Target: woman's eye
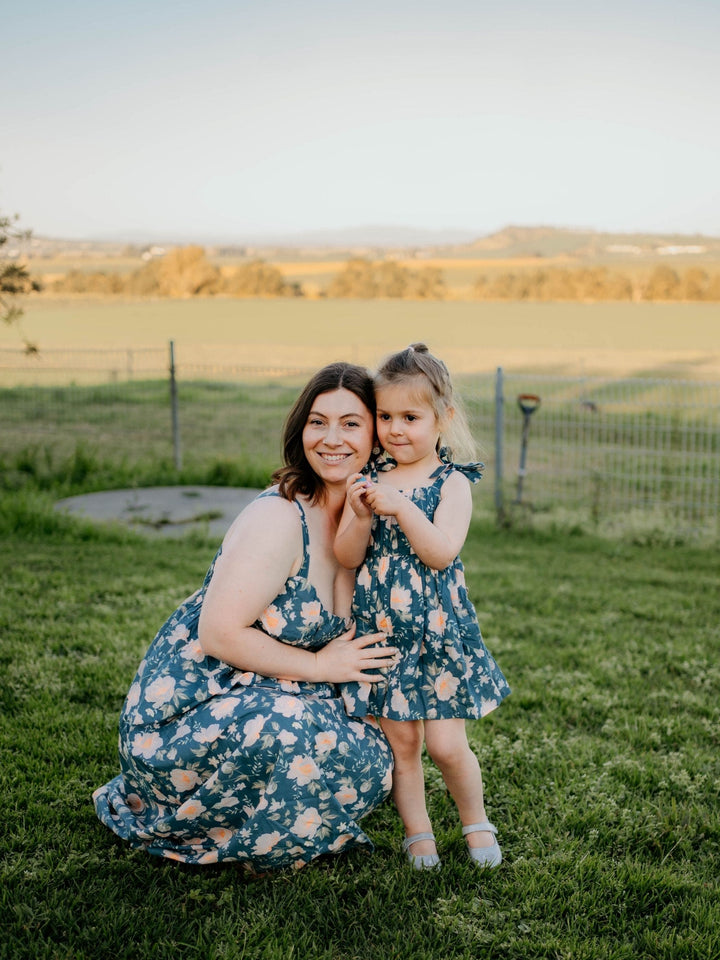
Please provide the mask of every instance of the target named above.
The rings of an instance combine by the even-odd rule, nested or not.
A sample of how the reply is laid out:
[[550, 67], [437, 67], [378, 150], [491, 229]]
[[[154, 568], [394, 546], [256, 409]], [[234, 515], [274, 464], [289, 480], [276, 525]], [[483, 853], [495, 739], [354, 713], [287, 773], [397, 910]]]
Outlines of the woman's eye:
[[347, 421], [345, 424], [346, 427], [355, 427], [359, 426], [359, 423], [355, 421]]

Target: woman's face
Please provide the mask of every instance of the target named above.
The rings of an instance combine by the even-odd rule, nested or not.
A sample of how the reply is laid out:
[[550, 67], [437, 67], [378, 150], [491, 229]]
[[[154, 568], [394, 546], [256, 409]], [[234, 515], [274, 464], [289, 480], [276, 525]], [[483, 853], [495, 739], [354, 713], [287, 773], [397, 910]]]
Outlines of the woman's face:
[[304, 452], [311, 468], [327, 485], [340, 484], [344, 487], [346, 480], [351, 474], [360, 472], [369, 459], [374, 439], [374, 421], [371, 413], [360, 398], [344, 387], [317, 395], [313, 403], [302, 434]]

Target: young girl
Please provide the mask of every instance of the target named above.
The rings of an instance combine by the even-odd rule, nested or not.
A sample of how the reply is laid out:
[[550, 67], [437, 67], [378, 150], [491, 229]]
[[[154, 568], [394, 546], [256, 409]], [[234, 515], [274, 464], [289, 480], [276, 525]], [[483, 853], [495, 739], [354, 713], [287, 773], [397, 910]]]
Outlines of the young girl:
[[467, 595], [459, 552], [467, 535], [472, 509], [470, 483], [480, 479], [480, 464], [460, 465], [452, 462], [443, 443], [450, 442], [458, 451], [471, 452], [474, 446], [465, 420], [455, 400], [447, 368], [420, 343], [386, 359], [376, 377], [377, 435], [384, 452], [372, 463], [369, 478], [357, 473], [349, 476], [345, 510], [335, 540], [336, 557], [346, 568], [358, 568], [353, 606], [358, 632], [382, 631], [402, 653], [381, 683], [357, 682], [342, 685], [346, 709], [351, 716], [379, 716], [394, 753], [393, 797], [405, 828], [404, 850], [415, 869], [436, 868], [440, 863], [425, 803], [421, 755], [423, 740], [457, 805], [471, 860], [482, 866], [497, 866], [502, 858], [495, 827], [486, 819], [480, 767], [466, 737], [465, 719], [485, 716], [510, 692], [506, 680], [483, 643], [475, 611]]

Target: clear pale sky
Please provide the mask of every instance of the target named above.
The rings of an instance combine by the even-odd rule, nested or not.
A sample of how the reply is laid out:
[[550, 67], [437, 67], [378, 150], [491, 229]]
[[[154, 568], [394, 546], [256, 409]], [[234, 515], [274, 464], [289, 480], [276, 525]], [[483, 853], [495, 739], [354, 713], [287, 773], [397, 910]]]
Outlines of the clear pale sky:
[[622, 231], [720, 233], [720, 0], [536, 0], [361, 0], [204, 0], [124, 0], [111, 6], [88, 0], [27, 0], [7, 6], [2, 16], [2, 92], [0, 96], [0, 212], [21, 214], [22, 223], [37, 234], [70, 237], [152, 235], [156, 237], [243, 239], [251, 235], [342, 228], [374, 224], [463, 229], [482, 235], [509, 224], [575, 226]]

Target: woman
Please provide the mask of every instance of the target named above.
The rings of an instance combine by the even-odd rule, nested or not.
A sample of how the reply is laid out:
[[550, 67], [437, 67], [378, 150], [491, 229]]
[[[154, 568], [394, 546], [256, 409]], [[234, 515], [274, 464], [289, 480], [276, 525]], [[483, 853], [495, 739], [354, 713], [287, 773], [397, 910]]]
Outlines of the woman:
[[98, 818], [122, 838], [155, 854], [190, 863], [241, 862], [250, 872], [303, 865], [319, 855], [371, 843], [356, 821], [379, 805], [390, 790], [392, 762], [389, 747], [375, 723], [347, 718], [335, 684], [348, 681], [377, 681], [398, 652], [384, 645], [381, 633], [357, 638], [348, 623], [354, 572], [340, 569], [333, 555], [333, 541], [344, 504], [346, 479], [367, 464], [374, 436], [373, 380], [363, 368], [337, 362], [322, 369], [310, 381], [289, 414], [284, 431], [284, 467], [275, 474], [276, 486], [260, 495], [233, 523], [200, 588], [175, 611], [156, 636], [131, 685], [120, 719], [121, 774], [93, 794]]

